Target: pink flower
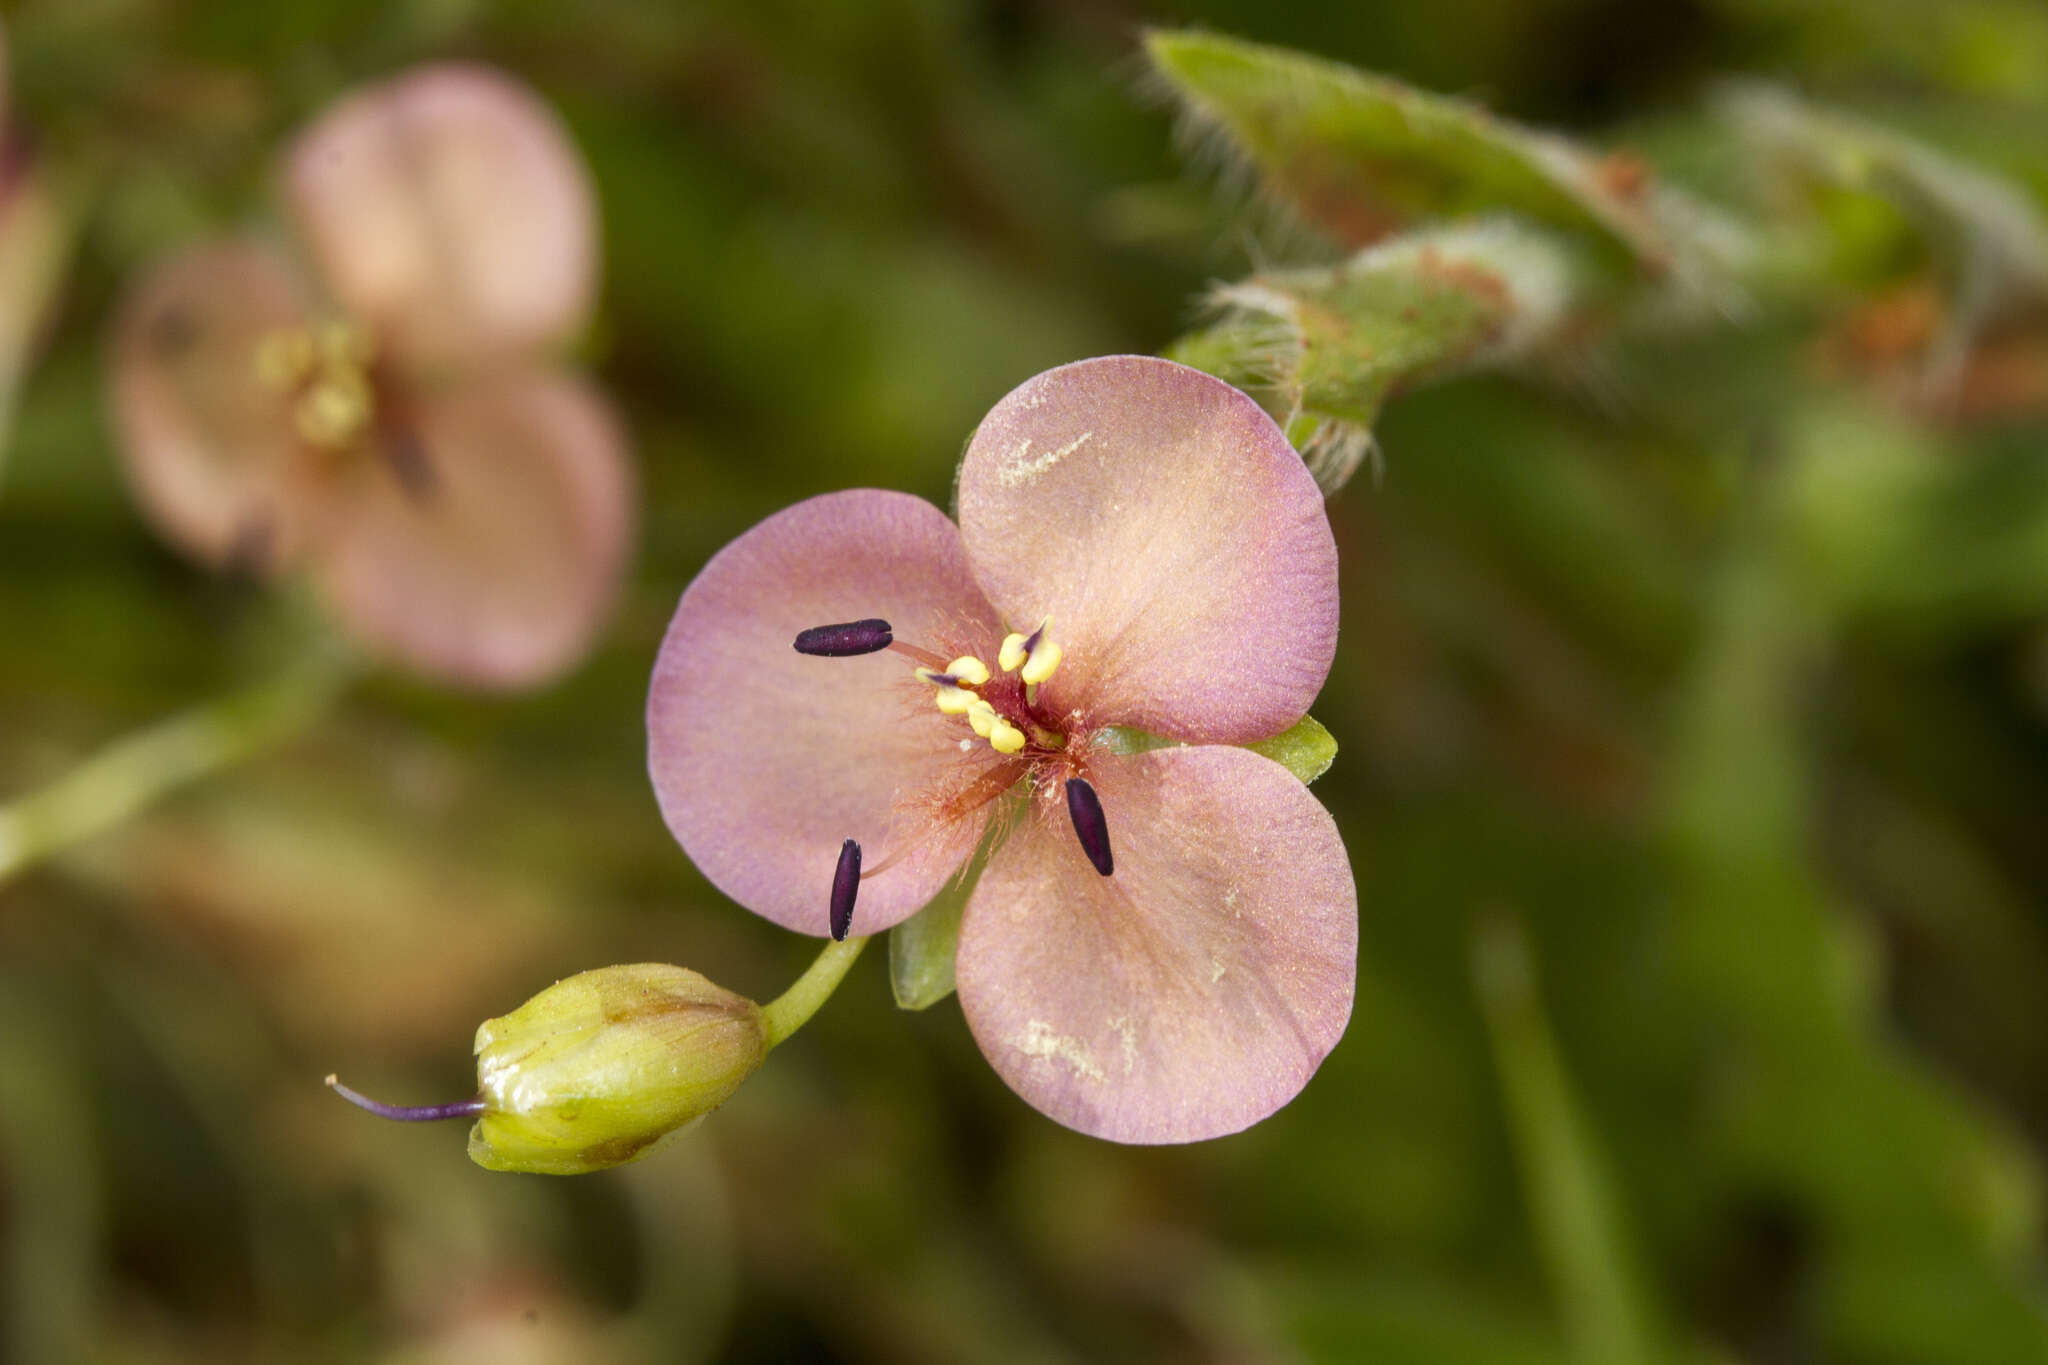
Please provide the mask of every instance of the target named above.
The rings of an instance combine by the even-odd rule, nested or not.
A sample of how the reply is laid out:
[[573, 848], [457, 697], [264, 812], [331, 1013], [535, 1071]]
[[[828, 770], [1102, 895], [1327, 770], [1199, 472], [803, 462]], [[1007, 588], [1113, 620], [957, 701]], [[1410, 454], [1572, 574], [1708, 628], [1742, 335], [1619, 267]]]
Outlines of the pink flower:
[[621, 434], [604, 399], [548, 356], [585, 324], [594, 294], [598, 255], [591, 187], [572, 146], [552, 115], [526, 89], [483, 67], [431, 66], [343, 98], [297, 138], [284, 161], [283, 195], [298, 249], [254, 237], [203, 246], [160, 265], [134, 294], [116, 331], [112, 396], [129, 475], [144, 509], [167, 538], [206, 563], [270, 572], [305, 565], [334, 612], [364, 642], [428, 674], [487, 686], [537, 683], [572, 664], [586, 651], [614, 596], [632, 530], [631, 478]]
[[[715, 555], [684, 594], [656, 664], [649, 705], [650, 769], [667, 824], [706, 877], [745, 907], [801, 933], [876, 932], [906, 919], [934, 896], [989, 832], [1003, 835], [965, 909], [955, 966], [962, 1010], [985, 1056], [1026, 1101], [1073, 1129], [1124, 1142], [1185, 1142], [1242, 1130], [1292, 1099], [1341, 1036], [1352, 1003], [1357, 933], [1355, 882], [1332, 819], [1291, 772], [1237, 745], [1275, 735], [1301, 718], [1328, 674], [1337, 633], [1337, 556], [1317, 486], [1278, 429], [1250, 398], [1201, 372], [1159, 359], [1121, 355], [1067, 365], [1033, 378], [1001, 401], [976, 430], [959, 473], [957, 526], [929, 503], [900, 493], [860, 489], [817, 497], [772, 516]], [[1101, 742], [1108, 726], [1139, 728], [1185, 745], [1122, 755]]]
[[28, 129], [10, 118], [8, 108], [8, 48], [4, 27], [0, 27], [0, 475], [4, 477], [9, 433], [17, 387], [49, 328], [73, 235], [70, 218], [39, 165]]

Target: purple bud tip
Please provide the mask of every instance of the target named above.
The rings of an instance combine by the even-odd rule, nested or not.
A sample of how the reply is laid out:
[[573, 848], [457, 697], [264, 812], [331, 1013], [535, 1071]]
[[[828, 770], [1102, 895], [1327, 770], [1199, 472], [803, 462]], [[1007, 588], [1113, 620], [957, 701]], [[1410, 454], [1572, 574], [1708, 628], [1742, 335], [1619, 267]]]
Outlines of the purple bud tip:
[[481, 1116], [485, 1109], [485, 1102], [481, 1097], [438, 1105], [414, 1106], [394, 1106], [370, 1099], [340, 1082], [335, 1074], [329, 1074], [325, 1079], [325, 1084], [343, 1098], [356, 1106], [386, 1119], [405, 1122], [425, 1122]]
[[1066, 783], [1066, 797], [1069, 814], [1079, 841], [1090, 862], [1103, 877], [1111, 876], [1114, 865], [1106, 819], [1098, 796], [1090, 783], [1081, 778], [1069, 778]]
[[848, 837], [843, 843], [834, 876], [829, 906], [829, 929], [834, 941], [844, 941], [850, 929], [860, 878], [862, 851], [857, 841]]
[[801, 631], [793, 642], [797, 653], [826, 657], [842, 657], [862, 655], [886, 649], [893, 643], [892, 628], [886, 620], [868, 619], [847, 623], [821, 626]]

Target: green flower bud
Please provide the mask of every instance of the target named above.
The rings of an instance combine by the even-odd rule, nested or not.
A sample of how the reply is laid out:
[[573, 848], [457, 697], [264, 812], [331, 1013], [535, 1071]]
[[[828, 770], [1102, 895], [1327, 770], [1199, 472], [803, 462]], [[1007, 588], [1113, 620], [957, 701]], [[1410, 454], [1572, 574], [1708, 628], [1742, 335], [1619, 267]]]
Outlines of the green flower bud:
[[484, 1022], [475, 1039], [482, 1112], [470, 1135], [469, 1156], [487, 1169], [550, 1174], [577, 1174], [619, 1165], [645, 1155], [658, 1141], [721, 1105], [763, 1060], [769, 1046], [762, 1011], [755, 1003], [718, 986], [694, 971], [662, 964], [617, 965], [581, 973], [552, 985], [506, 1016]]

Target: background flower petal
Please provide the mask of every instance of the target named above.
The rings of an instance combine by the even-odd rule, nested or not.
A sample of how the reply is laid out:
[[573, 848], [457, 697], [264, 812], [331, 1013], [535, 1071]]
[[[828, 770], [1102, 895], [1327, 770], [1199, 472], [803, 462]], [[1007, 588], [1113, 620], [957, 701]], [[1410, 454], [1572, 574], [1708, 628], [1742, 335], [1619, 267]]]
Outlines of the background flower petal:
[[306, 538], [313, 497], [313, 467], [294, 430], [287, 395], [259, 380], [256, 359], [258, 340], [276, 329], [305, 324], [307, 302], [295, 278], [274, 251], [259, 242], [218, 243], [177, 255], [157, 267], [128, 299], [115, 329], [110, 379], [112, 404], [126, 470], [145, 514], [169, 540], [208, 563], [252, 570], [276, 569], [297, 555]]
[[352, 469], [347, 499], [314, 567], [334, 611], [362, 640], [426, 674], [488, 686], [527, 687], [573, 666], [585, 654], [613, 601], [633, 530], [633, 482], [622, 437], [609, 406], [591, 387], [568, 374], [520, 368], [439, 395], [378, 436]]
[[667, 825], [707, 879], [740, 904], [788, 928], [820, 936], [826, 932], [829, 888], [843, 840], [860, 840], [869, 872], [909, 846], [916, 851], [862, 883], [851, 932], [864, 935], [895, 925], [930, 899], [971, 851], [976, 821], [940, 825], [918, 803], [942, 782], [963, 782], [994, 756], [960, 751], [968, 727], [936, 712], [930, 689], [914, 680], [910, 661], [891, 651], [840, 659], [799, 656], [791, 645], [799, 630], [877, 616], [892, 623], [897, 639], [925, 644], [990, 638], [994, 622], [969, 572], [957, 529], [938, 509], [912, 495], [856, 489], [813, 498], [771, 516], [716, 554], [684, 593], [657, 660], [648, 707], [650, 770]]
[[1344, 1032], [1354, 994], [1358, 929], [1356, 890], [1346, 853], [1331, 817], [1297, 780], [1272, 761], [1228, 746], [1158, 750], [1095, 763], [1090, 773], [1107, 816], [1115, 858], [1114, 876], [1101, 877], [1086, 859], [1060, 802], [1041, 802], [994, 854], [966, 910], [957, 959], [958, 990], [965, 1016], [982, 1050], [1005, 1081], [1034, 1107], [1078, 1131], [1124, 1143], [1189, 1142], [1235, 1132], [1271, 1114], [1297, 1094]]
[[286, 162], [285, 185], [289, 205], [338, 304], [414, 365], [447, 364], [484, 352], [528, 349], [561, 340], [582, 325], [593, 301], [598, 257], [594, 196], [583, 163], [555, 115], [526, 88], [485, 67], [435, 64], [340, 100], [295, 141]]
[[1054, 710], [1081, 704], [1097, 723], [1119, 723], [1192, 741], [1243, 742], [1279, 732], [1301, 716], [1322, 686], [1334, 653], [1337, 622], [1337, 556], [1319, 490], [1286, 439], [1253, 400], [1218, 380], [1170, 361], [1118, 355], [1058, 367], [1029, 380], [998, 403], [975, 431], [960, 472], [959, 507], [962, 534], [982, 588], [1013, 629], [1028, 631], [1049, 614], [1066, 657], [1048, 687]]

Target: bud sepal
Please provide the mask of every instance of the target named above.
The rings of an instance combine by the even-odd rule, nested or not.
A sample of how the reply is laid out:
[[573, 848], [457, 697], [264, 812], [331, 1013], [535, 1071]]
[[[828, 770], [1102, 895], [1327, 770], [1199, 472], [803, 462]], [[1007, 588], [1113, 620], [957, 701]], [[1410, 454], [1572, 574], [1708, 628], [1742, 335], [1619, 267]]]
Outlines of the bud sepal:
[[664, 1138], [720, 1106], [759, 1065], [770, 1047], [761, 1007], [687, 969], [661, 964], [634, 964], [586, 971], [558, 982], [508, 1014], [480, 1025], [475, 1044], [483, 1112], [470, 1133], [469, 1155], [486, 1169], [547, 1174], [581, 1174], [637, 1160]]

